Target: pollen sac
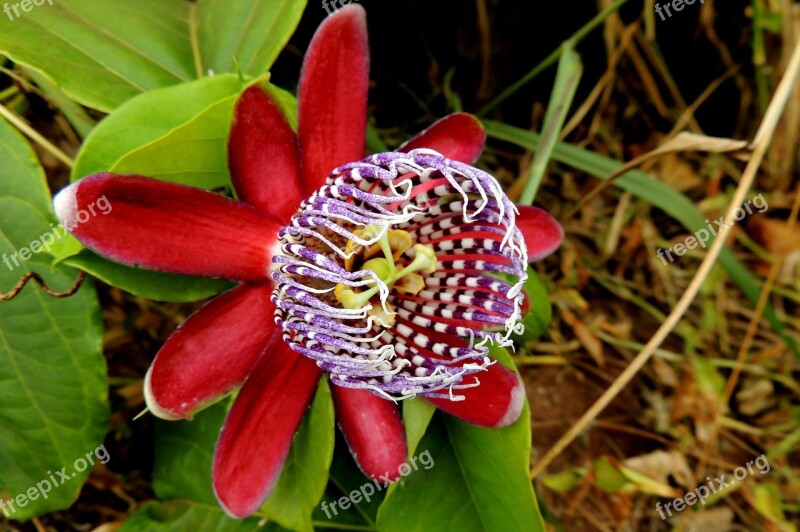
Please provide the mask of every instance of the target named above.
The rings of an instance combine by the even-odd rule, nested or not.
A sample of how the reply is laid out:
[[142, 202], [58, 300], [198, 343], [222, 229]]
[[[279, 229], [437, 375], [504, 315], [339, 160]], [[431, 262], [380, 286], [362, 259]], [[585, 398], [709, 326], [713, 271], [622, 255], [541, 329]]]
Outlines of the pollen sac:
[[314, 360], [330, 376], [333, 383], [344, 387], [368, 389], [389, 399], [404, 399], [420, 394], [460, 400], [457, 390], [479, 385], [479, 375], [491, 362], [487, 344], [512, 345], [511, 335], [521, 333], [522, 286], [526, 279], [527, 254], [521, 232], [515, 226], [516, 209], [492, 176], [469, 165], [447, 159], [432, 150], [419, 149], [406, 154], [395, 152], [377, 154], [333, 170], [325, 185], [303, 202], [289, 225], [279, 232], [281, 252], [273, 258], [272, 278], [275, 282], [276, 323], [282, 328], [284, 339], [292, 349]]

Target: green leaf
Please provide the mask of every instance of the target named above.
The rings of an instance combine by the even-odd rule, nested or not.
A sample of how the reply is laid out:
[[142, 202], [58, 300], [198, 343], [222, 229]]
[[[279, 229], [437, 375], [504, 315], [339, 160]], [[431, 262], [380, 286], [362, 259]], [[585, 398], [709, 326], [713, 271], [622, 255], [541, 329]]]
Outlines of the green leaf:
[[195, 78], [196, 74], [189, 34], [190, 3], [183, 0], [90, 0], [74, 1], [48, 0], [44, 5], [34, 7], [28, 12], [19, 11], [19, 17], [0, 16], [0, 54], [5, 54], [15, 62], [42, 73], [49, 78], [69, 96], [81, 104], [103, 111], [109, 111], [137, 94]]
[[118, 531], [123, 532], [139, 532], [143, 531], [152, 532], [171, 532], [179, 530], [193, 530], [205, 532], [246, 532], [250, 531], [277, 532], [284, 529], [272, 523], [267, 523], [265, 527], [259, 526], [259, 518], [251, 518], [240, 520], [228, 517], [222, 510], [217, 507], [193, 503], [186, 501], [171, 501], [169, 502], [149, 502], [136, 511], [124, 524]]
[[301, 531], [313, 531], [312, 514], [325, 491], [334, 450], [335, 431], [334, 408], [330, 390], [326, 379], [321, 379], [309, 413], [304, 417], [285, 462], [278, 482], [263, 508], [269, 518], [292, 530]]
[[[314, 516], [316, 521], [331, 525], [318, 528], [333, 528], [335, 523], [340, 528], [365, 528], [374, 529], [378, 511], [386, 493], [383, 489], [383, 484], [378, 482], [376, 487], [372, 480], [366, 477], [354, 460], [349, 447], [343, 436], [339, 434], [336, 443], [334, 456], [330, 471], [330, 482], [321, 502], [315, 511]], [[350, 506], [345, 510], [341, 505], [333, 506], [342, 497], [350, 498]], [[351, 499], [350, 494], [363, 488], [362, 495]], [[369, 484], [375, 487], [370, 494]]]
[[[632, 170], [614, 181], [615, 186], [619, 187], [661, 209], [681, 223], [689, 232], [693, 233], [706, 226], [705, 218], [688, 198], [668, 185], [656, 180], [642, 171]], [[557, 143], [553, 151], [553, 158], [562, 163], [601, 179], [613, 174], [623, 163], [566, 143]], [[728, 248], [724, 248], [720, 254], [719, 261], [739, 288], [752, 303], [756, 304], [760, 295], [760, 291], [754, 278]], [[533, 133], [498, 122], [488, 120], [483, 122], [488, 136], [513, 143], [527, 149], [534, 150], [538, 148], [540, 137]], [[774, 331], [780, 335], [796, 356], [800, 358], [800, 351], [796, 341], [785, 332], [785, 325], [778, 319], [772, 306], [767, 304], [764, 310], [764, 314]]]
[[[72, 172], [72, 179], [76, 180], [96, 172], [109, 171], [122, 163], [124, 159], [146, 150], [160, 150], [161, 143], [172, 146], [179, 138], [195, 140], [180, 153], [181, 160], [170, 160], [168, 152], [161, 150], [161, 158], [140, 169], [130, 162], [125, 163], [125, 171], [149, 175], [148, 171], [167, 173], [183, 166], [184, 173], [196, 168], [191, 160], [184, 158], [190, 153], [198, 153], [203, 149], [209, 150], [209, 145], [201, 140], [205, 137], [215, 138], [217, 145], [210, 148], [216, 156], [215, 168], [223, 167], [227, 175], [224, 148], [230, 123], [230, 106], [228, 110], [227, 122], [219, 123], [219, 114], [242, 89], [239, 79], [235, 75], [226, 74], [152, 91], [136, 97], [127, 102], [96, 126], [83, 145]], [[200, 129], [209, 125], [209, 121], [217, 127], [212, 130]], [[181, 180], [191, 184], [191, 178]], [[210, 169], [204, 168], [199, 169], [205, 172]]]
[[[5, 199], [14, 198], [25, 202], [33, 209], [43, 216], [52, 218], [52, 211], [50, 195], [44, 173], [34, 153], [28, 144], [4, 119], [0, 118], [0, 152], [3, 162], [2, 185], [0, 198]], [[25, 226], [21, 223], [14, 225]]]
[[[99, 305], [93, 287], [89, 281], [71, 298], [58, 299], [49, 297], [32, 282], [13, 300], [0, 303], [0, 468], [0, 499], [15, 499], [15, 505], [6, 504], [11, 518], [21, 520], [69, 506], [76, 497], [91, 468], [78, 461], [97, 449], [102, 441], [108, 423], [107, 382], [101, 348], [102, 330]], [[39, 272], [54, 290], [65, 290], [73, 284], [78, 272], [68, 267], [49, 269], [49, 257], [43, 253], [32, 254], [26, 262], [17, 253], [38, 245], [46, 234], [53, 238], [50, 199], [43, 172], [31, 148], [10, 125], [0, 119], [0, 158], [3, 162], [2, 193], [0, 197], [0, 255], [5, 260], [0, 269], [0, 291], [6, 292], [30, 271]], [[58, 484], [52, 485], [50, 474], [63, 468], [69, 480], [57, 477]], [[44, 481], [51, 485], [46, 499], [41, 493], [48, 489]], [[34, 500], [20, 503], [22, 495]]]
[[[474, 426], [450, 416], [437, 416], [428, 428], [417, 449], [417, 462], [420, 466], [413, 473], [390, 488], [378, 515], [378, 527], [381, 532], [458, 530], [471, 531], [545, 530], [528, 474], [531, 441], [530, 411], [527, 402], [519, 420], [511, 426], [503, 429], [489, 429]], [[506, 350], [494, 348], [491, 354], [507, 367], [514, 367]], [[430, 467], [422, 466], [424, 457], [431, 458], [425, 461]]]
[[300, 20], [306, 4], [305, 0], [199, 0], [197, 10], [197, 24], [199, 36], [201, 61], [203, 72], [234, 72], [236, 63], [244, 75], [259, 76], [266, 73], [288, 41]]
[[53, 265], [57, 265], [65, 259], [76, 255], [86, 248], [70, 233], [66, 233], [51, 246], [48, 252], [53, 258]]
[[176, 128], [166, 135], [124, 156], [111, 167], [110, 172], [121, 174], [138, 174], [166, 181], [209, 189], [221, 188], [230, 185], [230, 178], [227, 161], [227, 140], [237, 93], [214, 103], [188, 122]]
[[160, 499], [186, 499], [219, 508], [212, 486], [211, 469], [214, 447], [226, 414], [226, 402], [219, 402], [201, 411], [190, 421], [185, 420], [175, 421], [156, 420], [154, 442], [156, 448], [153, 475], [153, 490]]
[[304, 0], [202, 0], [196, 4], [183, 0], [84, 0], [77, 2], [47, 0], [43, 6], [34, 6], [26, 12], [17, 7], [20, 3], [10, 3], [11, 14], [0, 18], [0, 54], [47, 77], [70, 98], [91, 108], [109, 112], [136, 95], [209, 75], [238, 72], [256, 77], [266, 73], [295, 30], [306, 4]]
[[558, 69], [542, 127], [542, 133], [540, 147], [536, 151], [529, 172], [525, 187], [520, 197], [519, 203], [523, 205], [531, 205], [535, 197], [555, 145], [558, 140], [583, 72], [582, 64], [578, 55], [574, 49], [575, 42], [571, 39], [562, 43]]
[[403, 421], [405, 429], [409, 455], [413, 456], [419, 443], [431, 421], [436, 410], [435, 406], [421, 398], [415, 398], [403, 401], [402, 410]]
[[108, 261], [85, 249], [79, 253], [65, 259], [64, 264], [79, 268], [108, 284], [115, 286], [135, 295], [145, 297], [159, 301], [178, 302], [190, 302], [202, 300], [232, 288], [235, 284], [226, 280], [185, 276], [129, 267]]

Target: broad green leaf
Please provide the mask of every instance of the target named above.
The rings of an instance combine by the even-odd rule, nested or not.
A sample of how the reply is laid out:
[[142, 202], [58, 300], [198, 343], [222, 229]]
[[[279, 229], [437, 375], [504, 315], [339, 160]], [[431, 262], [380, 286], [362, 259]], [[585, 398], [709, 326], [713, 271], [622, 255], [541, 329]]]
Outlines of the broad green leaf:
[[73, 236], [69, 233], [65, 233], [63, 237], [59, 239], [51, 246], [48, 252], [53, 258], [53, 265], [57, 265], [65, 259], [76, 255], [86, 248]]
[[130, 293], [159, 301], [178, 302], [190, 302], [202, 300], [222, 292], [234, 286], [232, 282], [219, 279], [211, 279], [170, 274], [125, 266], [108, 261], [85, 249], [79, 253], [65, 259], [64, 264], [79, 268], [108, 284], [115, 286]]
[[[528, 474], [531, 441], [530, 411], [527, 402], [519, 420], [511, 426], [503, 429], [489, 429], [474, 426], [450, 416], [436, 416], [415, 450], [419, 465], [427, 455], [429, 467], [418, 467], [413, 473], [390, 488], [378, 515], [378, 527], [381, 532], [400, 532], [451, 530], [476, 531], [545, 530]], [[492, 348], [492, 355], [505, 365], [513, 368], [513, 363], [505, 349]]]
[[305, 0], [203, 0], [195, 4], [185, 0], [45, 0], [42, 6], [29, 5], [28, 11], [23, 11], [19, 3], [9, 3], [9, 15], [0, 18], [0, 54], [47, 77], [70, 98], [91, 108], [109, 112], [136, 95], [213, 74], [240, 73], [256, 77], [266, 73], [295, 30], [306, 4]]
[[206, 505], [219, 508], [211, 482], [211, 468], [214, 446], [226, 414], [226, 405], [224, 401], [210, 406], [196, 415], [191, 421], [167, 421], [158, 419], [155, 423], [155, 455], [153, 475], [153, 490], [160, 499], [186, 499]]
[[[661, 209], [681, 223], [689, 232], [693, 233], [706, 226], [705, 218], [688, 198], [676, 190], [641, 171], [632, 170], [614, 181], [615, 185]], [[553, 151], [553, 159], [603, 180], [615, 172], [622, 164], [612, 159], [566, 143], [557, 143]], [[739, 288], [752, 303], [756, 304], [761, 293], [755, 279], [728, 248], [724, 248], [719, 257], [719, 261]], [[530, 150], [536, 150], [540, 141], [539, 135], [498, 122], [488, 120], [483, 122], [488, 136], [513, 143]], [[786, 333], [784, 324], [778, 319], [772, 306], [767, 304], [763, 313], [773, 329], [780, 335], [796, 356], [800, 358], [800, 350], [795, 340]]]
[[103, 111], [110, 111], [137, 94], [196, 78], [196, 71], [189, 34], [190, 1], [181, 0], [47, 0], [42, 6], [34, 6], [27, 12], [18, 9], [19, 17], [0, 16], [0, 54], [5, 54], [18, 64], [24, 65], [47, 76], [70, 97], [82, 104]]
[[[72, 179], [76, 180], [96, 172], [109, 171], [133, 152], [145, 149], [155, 149], [160, 141], [174, 139], [176, 134], [199, 139], [203, 134], [216, 138], [218, 143], [224, 147], [230, 122], [230, 113], [226, 124], [217, 124], [217, 130], [202, 130], [197, 126], [205, 126], [202, 116], [211, 110], [219, 110], [220, 102], [227, 102], [243, 88], [237, 76], [229, 74], [212, 77], [153, 91], [131, 99], [97, 125], [83, 145], [72, 172]], [[159, 163], [171, 165], [181, 164], [192, 165], [191, 160], [165, 161], [161, 159]], [[127, 165], [126, 172], [138, 172], [135, 166]], [[167, 166], [159, 170], [166, 173], [171, 167]], [[219, 155], [219, 150], [215, 148], [214, 152]], [[222, 156], [223, 165], [225, 160], [223, 151]], [[151, 165], [143, 170], [153, 169]]]
[[270, 522], [265, 526], [260, 526], [258, 518], [251, 518], [240, 520], [229, 517], [218, 507], [184, 501], [171, 501], [169, 502], [149, 502], [139, 509], [124, 523], [118, 532], [169, 532], [189, 530], [201, 532], [247, 532], [251, 531], [276, 532], [285, 530]]
[[244, 75], [259, 76], [266, 73], [293, 33], [300, 20], [306, 4], [306, 0], [199, 0], [197, 10], [197, 23], [203, 72], [233, 72], [239, 69]]
[[[100, 446], [108, 424], [107, 381], [101, 348], [102, 330], [99, 305], [91, 282], [87, 282], [74, 296], [62, 299], [51, 298], [32, 282], [12, 301], [0, 303], [0, 499], [14, 499], [14, 506], [6, 505], [11, 518], [21, 520], [69, 506], [75, 499], [91, 468], [85, 463], [86, 456]], [[29, 249], [42, 251], [39, 243], [52, 238], [53, 218], [44, 174], [28, 144], [4, 120], [0, 120], [0, 158], [3, 162], [2, 191], [0, 206], [0, 291], [6, 292], [30, 271], [39, 272], [54, 290], [65, 290], [73, 284], [78, 271], [65, 267], [50, 269], [47, 253], [38, 252], [23, 260]], [[68, 480], [54, 474], [58, 483], [54, 485], [49, 476], [63, 468]]]
[[[0, 118], [0, 151], [3, 171], [1, 179], [0, 198], [13, 198], [24, 201], [33, 209], [45, 216], [51, 216], [52, 210], [49, 191], [44, 173], [35, 155], [27, 143], [5, 120]], [[19, 226], [25, 226], [21, 222]]]
[[[380, 482], [375, 487], [373, 481], [365, 476], [354, 460], [348, 445], [341, 435], [336, 441], [336, 446], [333, 460], [330, 470], [330, 483], [322, 499], [318, 504], [314, 516], [315, 520], [324, 523], [367, 526], [374, 529], [378, 510], [386, 492]], [[332, 505], [344, 497], [348, 497], [352, 492], [363, 489], [364, 495], [357, 500], [350, 499], [351, 505], [346, 509]], [[371, 484], [374, 488], [374, 493], [370, 493], [370, 488], [363, 487]]]
[[278, 482], [263, 508], [269, 518], [292, 530], [301, 531], [313, 531], [312, 515], [325, 491], [334, 450], [335, 421], [333, 403], [327, 380], [321, 380], [310, 410], [303, 420], [285, 462]]
[[[482, 522], [477, 504], [488, 505], [488, 501], [477, 501], [473, 499], [470, 490], [441, 415], [437, 415], [418, 446], [430, 454], [434, 463], [433, 468], [427, 471], [423, 470], [418, 471], [391, 487], [378, 514], [378, 528], [383, 532], [422, 532], [451, 530], [468, 531], [489, 530], [490, 523]], [[520, 528], [506, 528], [503, 530], [524, 530]]]
[[405, 429], [409, 455], [414, 455], [417, 447], [432, 419], [436, 409], [435, 406], [421, 398], [415, 398], [403, 401], [402, 410], [403, 421]]
[[166, 135], [124, 156], [109, 171], [120, 174], [138, 174], [166, 181], [209, 189], [227, 187], [230, 182], [227, 160], [227, 141], [233, 110], [237, 95], [234, 94], [213, 104], [190, 121], [178, 127]]

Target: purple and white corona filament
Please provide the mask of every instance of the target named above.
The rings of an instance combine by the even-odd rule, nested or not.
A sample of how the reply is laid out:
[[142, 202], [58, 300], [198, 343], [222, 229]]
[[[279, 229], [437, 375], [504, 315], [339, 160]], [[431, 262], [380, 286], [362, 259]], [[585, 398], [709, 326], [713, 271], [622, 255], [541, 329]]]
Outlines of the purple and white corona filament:
[[280, 250], [273, 258], [272, 277], [276, 284], [272, 297], [276, 307], [276, 319], [290, 348], [314, 360], [339, 386], [368, 389], [391, 399], [405, 399], [419, 394], [460, 400], [457, 390], [479, 385], [479, 373], [491, 364], [487, 342], [509, 347], [512, 334], [522, 333], [521, 310], [528, 258], [525, 243], [515, 221], [517, 210], [491, 175], [465, 164], [445, 158], [431, 150], [418, 149], [408, 153], [380, 153], [333, 170], [326, 184], [301, 204], [290, 225], [279, 232]]

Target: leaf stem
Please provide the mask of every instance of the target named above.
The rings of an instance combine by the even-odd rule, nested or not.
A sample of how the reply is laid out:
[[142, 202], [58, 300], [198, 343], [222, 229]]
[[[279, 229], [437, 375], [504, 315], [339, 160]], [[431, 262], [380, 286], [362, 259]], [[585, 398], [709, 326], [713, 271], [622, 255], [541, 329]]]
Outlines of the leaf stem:
[[0, 93], [0, 102], [1, 102], [7, 99], [18, 92], [18, 89], [16, 85], [12, 85], [1, 92]]
[[190, 13], [189, 24], [191, 47], [196, 71], [198, 79], [202, 79], [205, 75], [200, 48], [198, 28], [197, 15], [197, 4], [193, 2], [190, 6]]

